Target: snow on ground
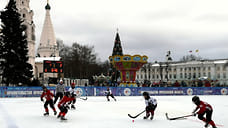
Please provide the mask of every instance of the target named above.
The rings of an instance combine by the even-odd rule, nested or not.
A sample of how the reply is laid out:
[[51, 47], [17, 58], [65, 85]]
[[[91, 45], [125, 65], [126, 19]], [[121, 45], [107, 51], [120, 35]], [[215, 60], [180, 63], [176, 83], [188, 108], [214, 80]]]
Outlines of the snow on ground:
[[[105, 97], [88, 97], [88, 101], [85, 101], [78, 99], [76, 104], [77, 110], [69, 110], [69, 111], [66, 117], [68, 120], [63, 122], [58, 119], [54, 116], [52, 111], [50, 109], [50, 117], [44, 117], [43, 115], [44, 111], [43, 104], [40, 100], [40, 98], [0, 98], [0, 128], [153, 128], [203, 128], [204, 124], [198, 121], [196, 117], [192, 117], [186, 120], [168, 121], [165, 116], [165, 113], [168, 112], [170, 116], [179, 116], [189, 114], [192, 112], [195, 107], [191, 101], [192, 96], [154, 96], [158, 101], [158, 106], [155, 117], [153, 121], [147, 120], [142, 119], [144, 115], [142, 115], [135, 119], [134, 122], [126, 115], [129, 114], [134, 115], [142, 111], [145, 107], [144, 101], [142, 97], [117, 97], [118, 102], [110, 101], [112, 102], [107, 102]], [[227, 103], [228, 96], [201, 96], [202, 100], [206, 101], [212, 105], [214, 109], [213, 118], [217, 124], [224, 125], [220, 128], [228, 128], [228, 101]]]

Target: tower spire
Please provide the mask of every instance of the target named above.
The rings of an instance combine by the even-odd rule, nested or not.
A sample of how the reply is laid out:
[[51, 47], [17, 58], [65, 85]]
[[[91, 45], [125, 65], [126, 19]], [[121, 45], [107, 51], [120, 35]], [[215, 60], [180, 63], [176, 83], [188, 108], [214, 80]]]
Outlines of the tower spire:
[[51, 8], [50, 3], [49, 5], [49, 0], [47, 0], [47, 5], [45, 7], [46, 10], [50, 10]]
[[50, 10], [51, 8], [49, 4], [49, 0], [47, 0], [47, 5], [45, 7], [46, 13], [45, 20], [43, 25], [43, 29], [41, 35], [40, 42], [38, 50], [38, 56], [43, 57], [57, 57], [59, 56], [59, 52], [57, 46], [56, 39], [53, 26], [52, 23], [50, 14]]

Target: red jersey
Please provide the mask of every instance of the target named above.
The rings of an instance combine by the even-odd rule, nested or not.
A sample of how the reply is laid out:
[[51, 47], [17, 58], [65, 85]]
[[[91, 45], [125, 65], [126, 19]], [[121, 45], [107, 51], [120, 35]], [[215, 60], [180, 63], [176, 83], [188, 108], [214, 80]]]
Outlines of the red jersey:
[[41, 98], [45, 97], [47, 101], [52, 100], [52, 99], [54, 95], [54, 94], [49, 91], [51, 90], [46, 90], [48, 91], [44, 91], [41, 96]]
[[210, 110], [208, 111], [212, 111], [213, 110], [211, 106], [211, 105], [206, 102], [200, 101], [200, 104], [197, 106], [196, 111], [199, 109], [200, 110], [196, 113], [199, 114], [203, 114], [204, 112]]
[[68, 102], [74, 100], [76, 98], [64, 96], [60, 102], [58, 103], [58, 107], [60, 107], [64, 105]]

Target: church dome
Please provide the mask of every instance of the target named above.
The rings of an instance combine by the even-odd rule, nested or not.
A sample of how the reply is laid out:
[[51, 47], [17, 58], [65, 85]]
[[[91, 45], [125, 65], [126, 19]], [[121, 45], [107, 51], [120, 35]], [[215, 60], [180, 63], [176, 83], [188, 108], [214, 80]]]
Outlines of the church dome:
[[50, 10], [51, 8], [48, 2], [47, 5], [45, 7], [46, 10]]

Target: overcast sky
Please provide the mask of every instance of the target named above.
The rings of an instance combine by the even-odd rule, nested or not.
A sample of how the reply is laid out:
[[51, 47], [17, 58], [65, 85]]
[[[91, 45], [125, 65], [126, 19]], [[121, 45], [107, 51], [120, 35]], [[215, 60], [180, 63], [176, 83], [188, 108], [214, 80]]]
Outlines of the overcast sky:
[[[116, 28], [119, 28], [120, 38], [121, 38], [124, 54], [140, 54], [149, 56], [149, 60], [153, 62], [157, 60], [164, 62], [166, 51], [171, 50], [173, 59], [178, 61], [181, 56], [189, 54], [189, 50], [193, 50], [200, 49], [198, 54], [204, 58], [228, 58], [228, 0], [50, 0], [51, 7], [51, 15], [56, 37], [62, 39], [66, 45], [70, 45], [74, 42], [85, 44], [94, 45], [96, 52], [102, 61], [108, 59], [108, 56], [111, 55], [116, 32]], [[36, 27], [36, 42], [38, 45], [45, 16], [45, 10], [46, 0], [31, 0], [30, 5], [34, 12], [34, 20]], [[0, 9], [3, 9], [7, 0], [0, 0]]]

